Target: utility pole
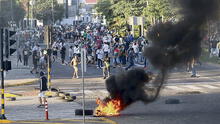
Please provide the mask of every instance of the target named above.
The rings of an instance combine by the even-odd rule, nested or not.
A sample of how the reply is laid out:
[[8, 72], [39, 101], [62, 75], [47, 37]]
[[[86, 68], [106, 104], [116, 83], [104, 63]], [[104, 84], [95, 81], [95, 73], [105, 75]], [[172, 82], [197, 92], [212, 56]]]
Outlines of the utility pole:
[[65, 8], [66, 12], [65, 13], [65, 17], [68, 18], [68, 0], [66, 0]]
[[5, 115], [5, 107], [4, 92], [4, 65], [3, 61], [4, 63], [3, 50], [3, 44], [4, 40], [3, 36], [4, 30], [2, 27], [0, 30], [0, 54], [1, 68], [0, 70], [1, 74], [1, 113], [0, 120], [5, 120], [7, 119]]
[[[4, 48], [3, 44], [4, 40], [3, 36], [4, 30], [2, 25], [0, 23], [0, 62], [1, 66], [0, 70], [1, 76], [1, 92], [0, 90], [1, 94], [0, 92], [1, 96], [1, 111], [0, 120], [6, 120], [5, 112], [5, 108], [4, 93], [4, 65], [3, 60], [4, 62], [3, 52], [3, 48]], [[0, 0], [0, 11], [2, 11], [2, 3], [1, 3], [2, 1]], [[1, 15], [0, 17], [0, 22], [4, 21], [3, 20], [3, 18]]]
[[47, 74], [48, 80], [48, 86], [50, 90], [51, 88], [51, 64], [52, 66], [51, 61], [51, 56], [52, 52], [51, 48], [52, 40], [52, 29], [53, 31], [52, 26], [46, 26], [45, 29], [45, 41], [47, 44], [47, 66], [48, 74], [47, 72], [48, 76]]
[[52, 0], [52, 25], [54, 25], [54, 0]]
[[13, 0], [11, 0], [11, 27], [13, 27], [14, 23], [14, 9]]
[[28, 0], [27, 5], [27, 29], [29, 29], [29, 17], [30, 5], [30, 0]]

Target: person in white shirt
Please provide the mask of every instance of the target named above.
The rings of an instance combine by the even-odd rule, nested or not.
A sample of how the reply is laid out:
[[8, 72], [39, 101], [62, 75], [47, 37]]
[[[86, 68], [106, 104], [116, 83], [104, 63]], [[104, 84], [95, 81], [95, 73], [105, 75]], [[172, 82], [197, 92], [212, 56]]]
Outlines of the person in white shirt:
[[104, 43], [103, 47], [104, 55], [108, 55], [110, 52], [110, 48], [108, 44], [106, 43]]
[[135, 59], [137, 63], [138, 61], [138, 57], [139, 51], [139, 47], [136, 41], [132, 46], [133, 49], [135, 54]]
[[103, 64], [102, 63], [104, 55], [103, 49], [102, 48], [98, 48], [96, 52], [97, 58], [97, 62], [98, 66], [97, 64], [98, 67], [96, 67], [101, 69]]
[[80, 49], [78, 45], [75, 45], [73, 49], [74, 55], [78, 55], [76, 56], [80, 57]]
[[40, 52], [41, 50], [40, 46], [39, 45], [35, 45], [32, 50], [32, 52], [35, 51]]

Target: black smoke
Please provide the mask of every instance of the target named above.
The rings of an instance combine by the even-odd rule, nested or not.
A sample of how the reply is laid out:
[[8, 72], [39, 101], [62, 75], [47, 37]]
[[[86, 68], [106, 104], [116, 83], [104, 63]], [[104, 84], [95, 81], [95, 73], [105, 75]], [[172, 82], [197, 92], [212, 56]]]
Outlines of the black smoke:
[[200, 56], [201, 52], [201, 42], [203, 38], [202, 33], [205, 25], [208, 20], [214, 20], [218, 18], [219, 12], [219, 0], [177, 0], [176, 3], [179, 7], [182, 18], [179, 22], [171, 22], [161, 23], [153, 27], [148, 33], [148, 39], [152, 42], [152, 46], [144, 50], [144, 54], [156, 68], [162, 70], [172, 69], [174, 67], [178, 64], [185, 63], [191, 60]]
[[204, 38], [201, 34], [203, 26], [206, 24], [207, 20], [212, 20], [217, 19], [219, 7], [219, 3], [218, 0], [176, 0], [176, 5], [178, 2], [179, 10], [182, 15], [182, 19], [178, 22], [171, 22], [161, 23], [153, 27], [148, 33], [148, 37], [152, 42], [151, 46], [145, 49], [144, 54], [155, 68], [159, 70], [158, 74], [154, 80], [150, 82], [154, 90], [144, 85], [149, 83], [151, 75], [143, 70], [141, 69], [135, 69], [116, 75], [109, 77], [106, 81], [106, 86], [110, 96], [104, 100], [108, 101], [110, 99], [121, 98], [124, 105], [129, 105], [136, 101], [142, 101], [146, 103], [152, 102], [157, 99], [160, 91], [168, 76], [167, 72], [178, 64], [185, 63], [189, 61], [194, 58], [198, 58], [201, 53], [201, 40]]
[[152, 45], [144, 50], [144, 55], [156, 69], [160, 70], [161, 73], [158, 74], [158, 77], [165, 77], [163, 78], [155, 78], [158, 80], [154, 80], [154, 84], [160, 84], [157, 88], [157, 94], [155, 97], [156, 100], [161, 88], [166, 81], [167, 72], [173, 68], [178, 65], [187, 63], [193, 59], [197, 59], [201, 54], [201, 42], [203, 38], [202, 34], [203, 34], [204, 30], [203, 30], [209, 20], [216, 21], [219, 15], [219, 0], [175, 0], [176, 5], [179, 7], [179, 11], [182, 16], [179, 22], [170, 22], [160, 23], [154, 26], [150, 30], [147, 35], [149, 40], [152, 41]]

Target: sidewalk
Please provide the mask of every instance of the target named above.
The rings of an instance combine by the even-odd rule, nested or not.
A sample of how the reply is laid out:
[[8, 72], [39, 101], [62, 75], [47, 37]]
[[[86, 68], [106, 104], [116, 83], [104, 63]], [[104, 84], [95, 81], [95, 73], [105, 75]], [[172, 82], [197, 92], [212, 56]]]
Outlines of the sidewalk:
[[[36, 82], [38, 79], [38, 77], [35, 77], [37, 76], [30, 73], [31, 66], [30, 68], [31, 62], [30, 60], [29, 62], [29, 66], [24, 66], [23, 63], [17, 63], [17, 55], [13, 55], [12, 57], [11, 55], [9, 59], [12, 63], [12, 70], [10, 70], [7, 72], [5, 72], [5, 85], [6, 87], [11, 86], [16, 86], [20, 85], [29, 84]], [[31, 58], [32, 57], [29, 57], [29, 61]]]

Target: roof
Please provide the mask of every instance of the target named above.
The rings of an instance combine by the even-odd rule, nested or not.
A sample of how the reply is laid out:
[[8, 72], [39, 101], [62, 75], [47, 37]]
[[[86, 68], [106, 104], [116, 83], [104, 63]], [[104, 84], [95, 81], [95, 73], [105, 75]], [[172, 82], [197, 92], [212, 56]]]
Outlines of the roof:
[[96, 4], [97, 2], [97, 0], [86, 0], [86, 4]]

